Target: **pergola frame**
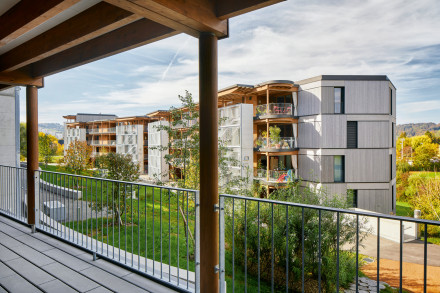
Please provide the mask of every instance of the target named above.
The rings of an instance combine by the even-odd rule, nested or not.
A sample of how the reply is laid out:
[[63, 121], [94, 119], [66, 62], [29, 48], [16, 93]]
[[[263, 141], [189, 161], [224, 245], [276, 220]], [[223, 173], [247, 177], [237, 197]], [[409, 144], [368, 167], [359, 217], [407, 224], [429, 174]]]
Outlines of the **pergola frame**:
[[26, 86], [27, 147], [28, 151], [28, 222], [34, 226], [36, 209], [35, 204], [35, 184], [34, 173], [38, 168], [38, 88], [44, 87], [44, 77], [184, 32], [199, 39], [199, 53], [200, 147], [200, 218], [201, 292], [219, 292], [219, 275], [216, 269], [219, 259], [218, 248], [218, 214], [214, 206], [218, 204], [218, 142], [217, 109], [218, 105], [217, 40], [228, 36], [229, 32], [228, 19], [284, 0], [130, 0], [107, 0], [103, 1], [79, 0], [19, 0], [10, 8], [0, 3], [0, 90], [13, 86]]

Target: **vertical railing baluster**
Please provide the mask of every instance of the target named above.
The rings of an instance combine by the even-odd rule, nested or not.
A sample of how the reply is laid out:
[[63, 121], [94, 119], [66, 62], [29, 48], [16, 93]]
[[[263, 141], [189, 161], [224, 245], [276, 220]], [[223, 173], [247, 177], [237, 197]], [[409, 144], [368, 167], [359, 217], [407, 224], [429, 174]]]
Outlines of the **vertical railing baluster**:
[[245, 276], [245, 280], [244, 284], [245, 288], [245, 292], [247, 292], [247, 201], [248, 200], [244, 199], [245, 208], [244, 209], [245, 212], [244, 217], [244, 256]]
[[271, 292], [274, 292], [274, 205], [272, 202], [271, 207]]
[[286, 205], [286, 292], [290, 291], [289, 290], [289, 214], [288, 205]]
[[169, 283], [171, 280], [171, 198], [170, 189], [168, 189], [168, 208], [169, 212], [168, 223], [168, 259], [169, 277]]
[[400, 240], [399, 247], [400, 245], [399, 256], [399, 292], [402, 293], [403, 289], [402, 290], [403, 268], [403, 242], [404, 238], [403, 229], [403, 222], [404, 221], [400, 220]]
[[379, 288], [380, 272], [380, 219], [378, 216], [377, 221], [377, 279], [376, 288], [377, 292], [379, 292]]
[[356, 218], [356, 286], [356, 292], [358, 292], [359, 274], [358, 275], [359, 267], [359, 216], [357, 213]]
[[258, 258], [258, 291], [259, 293], [261, 289], [260, 278], [261, 280], [260, 263], [260, 202], [258, 202], [257, 207], [257, 220], [258, 228], [257, 229], [258, 233], [258, 252], [257, 250]]
[[322, 261], [321, 244], [321, 236], [322, 238], [321, 231], [321, 224], [322, 220], [321, 209], [319, 209], [318, 212], [318, 292], [321, 292], [321, 265]]
[[153, 277], [155, 274], [155, 231], [154, 233], [155, 229], [154, 223], [155, 215], [155, 204], [154, 197], [155, 189], [153, 186], [152, 191], [152, 228], [153, 234], [152, 232], [153, 239], [152, 237], [153, 247]]
[[232, 289], [233, 293], [235, 292], [235, 234], [234, 232], [235, 228], [235, 200], [236, 199], [232, 198]]
[[305, 284], [305, 275], [304, 271], [305, 265], [305, 247], [304, 240], [305, 236], [304, 222], [304, 208], [302, 208], [301, 213], [301, 219], [302, 217], [301, 225], [301, 245], [302, 249], [301, 258], [301, 268], [302, 266], [301, 275], [301, 282], [302, 292], [304, 292]]
[[163, 234], [162, 225], [162, 188], [160, 188], [160, 268], [161, 272], [160, 277], [162, 280], [163, 276], [163, 255], [162, 244], [163, 246], [162, 239], [163, 237], [162, 232]]
[[178, 189], [177, 194], [177, 206], [176, 210], [177, 218], [177, 284], [179, 287], [180, 283], [180, 260], [179, 262], [180, 254], [180, 247], [179, 236], [180, 232], [179, 225], [179, 206], [180, 192]]
[[125, 258], [125, 264], [127, 264], [127, 199], [127, 184], [124, 183], [124, 219], [125, 217], [124, 224], [125, 242], [124, 256]]
[[338, 293], [339, 291], [339, 249], [340, 231], [340, 215], [338, 211], [337, 213], [337, 249], [337, 261], [336, 259], [337, 264], [337, 268], [336, 278], [337, 276], [336, 285], [336, 289]]
[[140, 221], [140, 186], [141, 185], [137, 184], [137, 189], [138, 197], [137, 195], [138, 209], [138, 219], [137, 223], [138, 227], [138, 270], [140, 270], [140, 261], [141, 263], [140, 256]]
[[428, 231], [428, 227], [426, 223], [424, 225], [424, 280], [423, 287], [424, 293], [428, 292], [427, 291], [427, 259], [428, 261], [427, 254], [427, 247]]
[[131, 219], [131, 267], [133, 267], [134, 263], [134, 241], [133, 237], [134, 233], [134, 229], [133, 212], [133, 184], [130, 184], [130, 196], [131, 200], [130, 201]]

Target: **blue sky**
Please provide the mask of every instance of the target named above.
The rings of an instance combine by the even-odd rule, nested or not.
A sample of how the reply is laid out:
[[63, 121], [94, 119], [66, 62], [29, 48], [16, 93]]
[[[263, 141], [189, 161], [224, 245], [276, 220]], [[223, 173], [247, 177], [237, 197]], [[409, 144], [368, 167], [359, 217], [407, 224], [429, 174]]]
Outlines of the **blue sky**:
[[[344, 0], [290, 0], [267, 8], [231, 19], [230, 24], [230, 38], [219, 41], [219, 89], [237, 83], [253, 84], [275, 79], [299, 80], [322, 74], [357, 74], [388, 75], [397, 89], [397, 123], [424, 122], [440, 123], [440, 0], [434, 0]], [[100, 113], [111, 113], [120, 116], [142, 115], [158, 109], [167, 109], [173, 105], [178, 105], [178, 95], [190, 91], [197, 100], [198, 92], [198, 44], [195, 38], [182, 34], [45, 78], [45, 87], [39, 91], [39, 122], [63, 122], [62, 116], [79, 112]], [[25, 120], [24, 89], [22, 94], [21, 119]]]

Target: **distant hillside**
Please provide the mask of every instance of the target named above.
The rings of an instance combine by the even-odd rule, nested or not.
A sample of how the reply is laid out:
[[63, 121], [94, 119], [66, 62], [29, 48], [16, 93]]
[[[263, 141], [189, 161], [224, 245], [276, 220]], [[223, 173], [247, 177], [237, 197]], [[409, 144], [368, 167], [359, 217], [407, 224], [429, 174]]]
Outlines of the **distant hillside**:
[[63, 138], [63, 134], [64, 128], [63, 124], [57, 123], [39, 123], [39, 131], [44, 133], [53, 135], [59, 139], [61, 139]]
[[413, 123], [407, 124], [397, 125], [397, 131], [399, 136], [401, 132], [406, 132], [407, 136], [410, 137], [415, 136], [422, 135], [427, 131], [434, 132], [434, 133], [439, 131], [440, 129], [440, 123], [438, 124], [433, 123], [429, 122], [431, 123]]

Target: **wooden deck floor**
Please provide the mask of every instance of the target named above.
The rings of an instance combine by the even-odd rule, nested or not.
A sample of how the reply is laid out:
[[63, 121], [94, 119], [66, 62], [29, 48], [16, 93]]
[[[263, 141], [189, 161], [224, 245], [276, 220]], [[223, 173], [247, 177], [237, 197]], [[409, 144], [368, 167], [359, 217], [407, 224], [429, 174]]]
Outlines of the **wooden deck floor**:
[[176, 292], [168, 288], [116, 265], [101, 259], [94, 261], [91, 254], [50, 237], [42, 233], [36, 233], [32, 234], [30, 228], [0, 215], [0, 293], [5, 292], [107, 292]]

